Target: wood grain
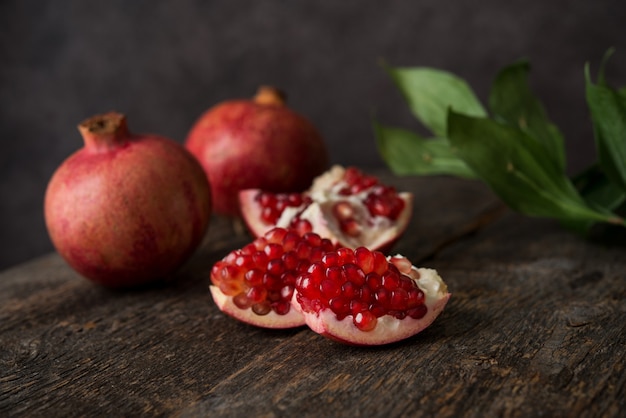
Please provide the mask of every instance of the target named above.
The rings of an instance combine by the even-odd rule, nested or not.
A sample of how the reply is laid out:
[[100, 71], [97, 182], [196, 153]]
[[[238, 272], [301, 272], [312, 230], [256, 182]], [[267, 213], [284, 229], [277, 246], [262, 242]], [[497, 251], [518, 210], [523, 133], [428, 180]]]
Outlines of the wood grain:
[[413, 338], [388, 346], [361, 349], [331, 342], [305, 328], [283, 331], [256, 329], [225, 316], [214, 306], [207, 289], [210, 266], [229, 251], [247, 242], [249, 237], [234, 234], [232, 226], [216, 218], [201, 249], [170, 284], [137, 291], [115, 292], [91, 284], [69, 269], [57, 255], [52, 254], [0, 273], [0, 416], [39, 416], [328, 417], [620, 417], [626, 409], [626, 248], [618, 242], [582, 239], [550, 221], [525, 218], [504, 210], [490, 192], [478, 183], [445, 178], [388, 178], [400, 188], [416, 193], [415, 215], [410, 227], [395, 249], [424, 266], [437, 268], [454, 294], [447, 308], [432, 326]]

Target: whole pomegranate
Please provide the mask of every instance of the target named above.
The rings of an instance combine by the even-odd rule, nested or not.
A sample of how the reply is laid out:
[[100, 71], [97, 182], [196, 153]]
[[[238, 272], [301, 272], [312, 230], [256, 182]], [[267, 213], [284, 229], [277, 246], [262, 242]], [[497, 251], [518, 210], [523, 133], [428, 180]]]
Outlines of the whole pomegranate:
[[84, 147], [66, 159], [53, 175], [46, 190], [44, 208], [46, 225], [53, 245], [70, 266], [83, 276], [95, 282], [112, 287], [131, 287], [166, 278], [190, 256], [204, 237], [211, 216], [211, 192], [205, 173], [195, 159], [179, 144], [171, 140], [151, 135], [136, 135], [129, 133], [124, 115], [112, 112], [90, 118], [81, 123], [78, 128], [84, 140]]
[[209, 177], [212, 188], [215, 213], [231, 217], [240, 217], [238, 194], [239, 190], [257, 188], [272, 192], [292, 192], [301, 191], [309, 187], [313, 179], [328, 167], [328, 155], [325, 143], [316, 129], [309, 121], [286, 106], [284, 97], [276, 88], [261, 86], [253, 100], [231, 100], [220, 103], [206, 111], [191, 128], [185, 143], [188, 150], [197, 157]]

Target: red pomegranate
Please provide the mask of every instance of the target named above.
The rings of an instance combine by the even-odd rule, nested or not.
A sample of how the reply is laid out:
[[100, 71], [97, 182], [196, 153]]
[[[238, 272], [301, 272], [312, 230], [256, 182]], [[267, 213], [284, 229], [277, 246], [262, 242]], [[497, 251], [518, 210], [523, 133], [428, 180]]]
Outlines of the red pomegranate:
[[317, 130], [309, 121], [286, 106], [284, 96], [273, 87], [261, 87], [253, 100], [229, 100], [212, 107], [201, 116], [192, 127], [184, 145], [200, 162], [209, 177], [213, 192], [215, 213], [231, 217], [239, 217], [238, 192], [243, 189], [258, 188], [273, 192], [290, 192], [301, 191], [309, 187], [313, 178], [325, 170], [328, 164], [328, 153], [324, 142]]
[[257, 189], [242, 190], [239, 194], [242, 216], [251, 233], [258, 237], [276, 226], [294, 228], [302, 232], [314, 232], [342, 246], [353, 248], [361, 246], [380, 251], [388, 251], [401, 236], [409, 224], [413, 211], [412, 203], [413, 195], [407, 192], [397, 192], [395, 188], [381, 183], [378, 178], [366, 174], [354, 167], [345, 168], [337, 165], [315, 179], [311, 187], [303, 193], [273, 193]]
[[46, 190], [44, 210], [46, 223], [53, 245], [70, 266], [83, 276], [95, 282], [112, 287], [125, 287], [136, 286], [168, 277], [192, 254], [203, 238], [209, 223], [211, 211], [211, 194], [206, 176], [199, 164], [180, 144], [168, 139], [152, 135], [134, 135], [129, 132], [124, 115], [112, 112], [90, 118], [81, 123], [78, 128], [84, 140], [84, 147], [66, 159], [53, 175]]

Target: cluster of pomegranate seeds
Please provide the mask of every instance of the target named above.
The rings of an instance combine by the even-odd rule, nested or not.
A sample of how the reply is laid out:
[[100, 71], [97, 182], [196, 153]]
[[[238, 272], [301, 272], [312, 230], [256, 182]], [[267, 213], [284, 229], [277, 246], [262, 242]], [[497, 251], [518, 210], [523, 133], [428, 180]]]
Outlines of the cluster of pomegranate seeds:
[[[345, 170], [344, 181], [348, 184], [340, 190], [339, 194], [347, 196], [359, 193], [368, 190], [364, 203], [371, 216], [380, 216], [388, 218], [392, 220], [396, 220], [404, 208], [405, 204], [393, 186], [386, 186], [380, 183], [376, 177], [366, 175], [356, 168], [350, 167]], [[344, 232], [348, 232], [351, 228], [348, 226]]]
[[307, 270], [312, 262], [320, 261], [325, 253], [335, 250], [336, 246], [331, 241], [313, 233], [300, 234], [295, 231], [282, 228], [275, 228], [241, 249], [235, 250], [214, 265], [211, 271], [211, 280], [224, 294], [233, 298], [233, 303], [242, 310], [250, 308], [258, 315], [265, 315], [272, 311], [280, 315], [286, 315], [291, 307], [291, 301], [297, 276]]
[[285, 208], [290, 207], [299, 207], [303, 205], [307, 205], [312, 202], [311, 198], [301, 193], [280, 193], [276, 194], [268, 192], [260, 192], [256, 198], [261, 207], [261, 219], [266, 223], [272, 225], [276, 224]]
[[363, 331], [369, 331], [375, 328], [379, 317], [389, 315], [399, 319], [410, 317], [416, 319], [423, 318], [427, 311], [423, 292], [408, 275], [411, 271], [411, 262], [403, 257], [392, 257], [389, 262], [381, 252], [371, 251], [364, 247], [360, 247], [355, 250], [342, 248], [324, 254], [319, 261], [313, 262], [305, 273], [299, 275], [295, 283], [297, 300], [305, 312], [318, 312], [324, 309], [331, 309], [339, 321], [352, 314], [354, 326]]

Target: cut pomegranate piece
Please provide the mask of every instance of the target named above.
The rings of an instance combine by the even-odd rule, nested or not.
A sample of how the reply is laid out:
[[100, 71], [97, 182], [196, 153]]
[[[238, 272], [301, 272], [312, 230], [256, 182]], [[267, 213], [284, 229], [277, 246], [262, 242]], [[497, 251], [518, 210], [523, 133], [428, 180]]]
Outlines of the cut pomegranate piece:
[[412, 214], [412, 194], [404, 192], [399, 194], [394, 187], [382, 184], [376, 177], [370, 176], [353, 167], [346, 168], [335, 166], [328, 171], [315, 179], [310, 189], [304, 193], [276, 194], [256, 189], [242, 190], [239, 195], [242, 215], [252, 234], [257, 237], [276, 226], [297, 229], [300, 233], [314, 232], [342, 246], [356, 248], [361, 246], [378, 250], [388, 250], [406, 229]]
[[431, 324], [442, 311], [450, 297], [445, 284], [435, 270], [415, 267], [403, 256], [386, 257], [380, 252], [360, 247], [355, 250], [344, 248], [327, 253], [318, 261], [312, 263], [305, 273], [298, 275], [292, 303], [295, 308], [303, 313], [307, 325], [316, 332], [334, 340], [355, 345], [380, 345], [398, 341], [416, 334]]
[[210, 292], [219, 309], [237, 319], [250, 324], [267, 328], [289, 328], [304, 325], [304, 319], [301, 313], [291, 307], [291, 302], [297, 276], [307, 270], [312, 262], [320, 261], [324, 253], [335, 250], [336, 246], [328, 239], [323, 239], [315, 233], [300, 234], [283, 228], [274, 228], [242, 248], [233, 251], [212, 267]]

